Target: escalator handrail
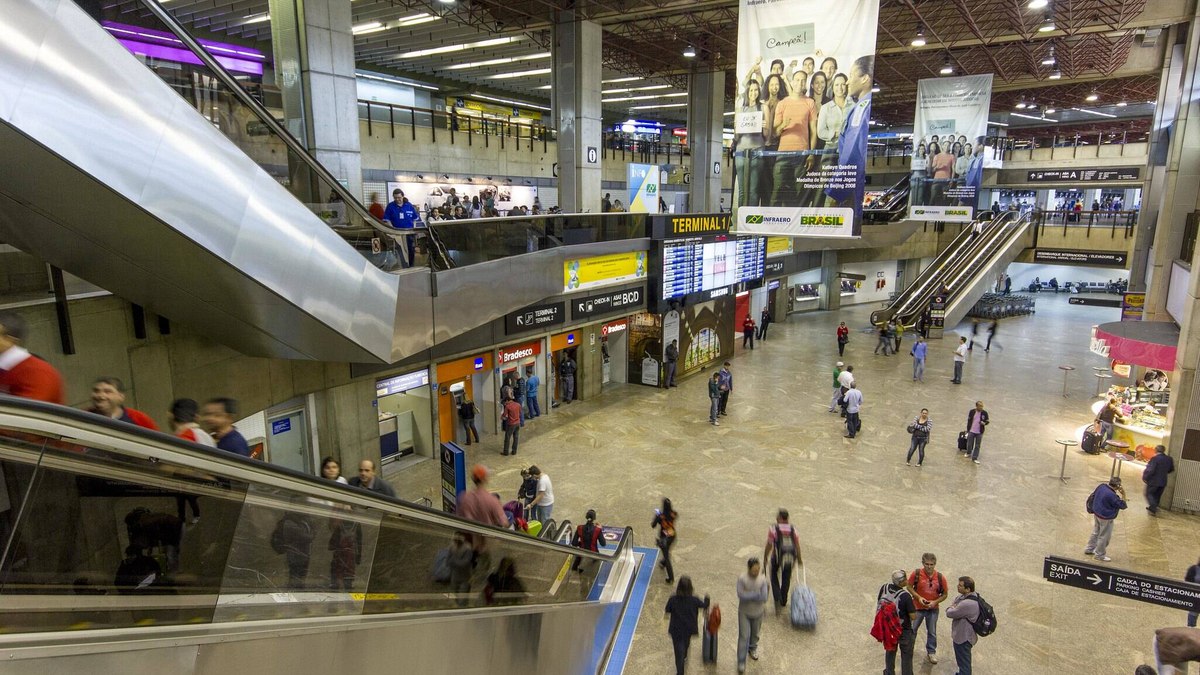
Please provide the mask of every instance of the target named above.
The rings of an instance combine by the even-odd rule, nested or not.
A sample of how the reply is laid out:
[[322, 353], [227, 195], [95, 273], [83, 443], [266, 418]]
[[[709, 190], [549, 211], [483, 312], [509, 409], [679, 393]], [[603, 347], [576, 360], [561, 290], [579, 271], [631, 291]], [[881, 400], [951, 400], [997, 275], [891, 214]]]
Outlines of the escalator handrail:
[[1012, 227], [1006, 227], [989, 240], [984, 242], [984, 246], [967, 259], [959, 268], [950, 281], [958, 283], [967, 273], [972, 275], [977, 271], [979, 266], [989, 264], [994, 255], [1005, 249], [1020, 233], [1022, 224], [1028, 224], [1028, 218], [1018, 218]]
[[[0, 394], [0, 426], [55, 437], [65, 437], [84, 443], [87, 436], [99, 436], [110, 442], [114, 439], [141, 446], [152, 451], [144, 454], [156, 461], [170, 461], [227, 477], [295, 492], [317, 499], [338, 501], [461, 531], [568, 555], [573, 554], [605, 562], [616, 560], [624, 551], [626, 539], [631, 541], [633, 529], [627, 526], [621, 547], [612, 554], [584, 551], [510, 530], [483, 524], [378, 493], [336, 484], [296, 470], [194, 444], [166, 433], [147, 429], [92, 413], [63, 406]], [[122, 450], [128, 452], [130, 445], [122, 445]]]
[[357, 197], [341, 184], [326, 167], [314, 158], [307, 149], [256, 100], [242, 88], [235, 78], [165, 9], [155, 0], [139, 0], [141, 5], [149, 11], [171, 31], [177, 39], [203, 63], [212, 73], [241, 103], [252, 111], [286, 146], [306, 163], [309, 169], [317, 173], [342, 200], [347, 207], [352, 209], [374, 230], [382, 234], [394, 234], [396, 230], [386, 227], [374, 218]]
[[978, 254], [977, 250], [986, 250], [988, 229], [1000, 233], [1007, 225], [1008, 216], [1002, 214], [1001, 217], [992, 218], [981, 237], [975, 237], [969, 229], [964, 229], [955, 240], [957, 245], [952, 247], [955, 254], [942, 265], [935, 277], [931, 279], [934, 283], [919, 290], [910, 299], [916, 302], [910, 306], [910, 302], [905, 302], [894, 314], [900, 317], [913, 317], [922, 312], [934, 295], [943, 287], [949, 287], [952, 295], [956, 290], [953, 285], [949, 284], [947, 280], [959, 278], [964, 267], [970, 264]]
[[[939, 284], [935, 284], [931, 289], [924, 292], [921, 296], [922, 301], [916, 304], [917, 311], [927, 305], [929, 300], [941, 285], [949, 285], [951, 299], [958, 291], [958, 283], [965, 273], [976, 267], [980, 262], [989, 259], [995, 249], [994, 244], [999, 241], [1007, 243], [1019, 228], [1020, 224], [1028, 218], [1014, 212], [1005, 212], [1002, 217], [994, 218], [979, 238], [971, 237], [970, 232], [964, 229], [964, 234], [971, 238], [966, 243], [965, 254], [956, 258], [951, 265], [938, 276]], [[914, 316], [914, 313], [902, 314], [898, 311], [899, 316]], [[1008, 213], [1012, 213], [1016, 218], [1004, 216]]]

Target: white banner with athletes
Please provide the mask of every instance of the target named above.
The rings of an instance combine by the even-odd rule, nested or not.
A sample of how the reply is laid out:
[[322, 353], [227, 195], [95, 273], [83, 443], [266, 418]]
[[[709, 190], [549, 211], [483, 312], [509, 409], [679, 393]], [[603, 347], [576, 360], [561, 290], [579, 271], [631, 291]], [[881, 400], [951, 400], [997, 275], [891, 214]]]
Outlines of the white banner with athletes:
[[[973, 218], [984, 169], [992, 165], [986, 161], [991, 152], [985, 144], [993, 75], [986, 74], [957, 77], [923, 79], [919, 81], [913, 135], [914, 148], [911, 164], [909, 219], [928, 221], [968, 222]], [[965, 209], [965, 218], [958, 214]]]
[[782, 234], [850, 237], [859, 235], [865, 178], [879, 0], [740, 0], [737, 71], [738, 92], [733, 123], [735, 134], [735, 222], [739, 233]]

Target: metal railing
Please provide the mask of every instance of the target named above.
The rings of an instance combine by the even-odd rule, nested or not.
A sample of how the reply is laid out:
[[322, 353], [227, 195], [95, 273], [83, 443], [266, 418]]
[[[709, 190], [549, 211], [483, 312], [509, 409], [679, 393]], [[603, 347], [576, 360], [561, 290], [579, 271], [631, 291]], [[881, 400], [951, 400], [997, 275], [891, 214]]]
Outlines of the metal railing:
[[[985, 141], [985, 145], [990, 148], [996, 148], [1000, 153], [1000, 160], [1005, 161], [1013, 159], [1013, 152], [1017, 151], [1050, 148], [1082, 148], [1090, 146], [1140, 144], [1146, 142], [1145, 134], [1135, 132], [1107, 133], [1088, 134], [1053, 134], [1042, 136], [1021, 137], [1017, 136], [998, 136], [988, 137]], [[874, 139], [868, 141], [868, 158], [910, 158], [914, 152], [913, 140], [910, 138]]]
[[439, 135], [452, 145], [462, 143], [472, 146], [480, 142], [485, 148], [497, 143], [501, 150], [548, 151], [548, 143], [557, 139], [557, 133], [552, 127], [536, 122], [530, 123], [460, 114], [454, 108], [449, 111], [400, 105], [359, 99], [358, 104], [359, 118], [367, 123], [367, 136], [386, 135], [393, 138], [407, 134], [412, 141], [416, 141], [418, 128], [430, 129], [432, 142], [438, 142]]
[[1063, 209], [1061, 210], [1036, 210], [1032, 222], [1038, 235], [1046, 233], [1048, 228], [1062, 228], [1062, 235], [1066, 236], [1069, 231], [1083, 229], [1087, 238], [1094, 232], [1101, 233], [1107, 232], [1111, 238], [1115, 238], [1120, 232], [1124, 239], [1134, 236], [1139, 210], [1115, 210], [1075, 211]]

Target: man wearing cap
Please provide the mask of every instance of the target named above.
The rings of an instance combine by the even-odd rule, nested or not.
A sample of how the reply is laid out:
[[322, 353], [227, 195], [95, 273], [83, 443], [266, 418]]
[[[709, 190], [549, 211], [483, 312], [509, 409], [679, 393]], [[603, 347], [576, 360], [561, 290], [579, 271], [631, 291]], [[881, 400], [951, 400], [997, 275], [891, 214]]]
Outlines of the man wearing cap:
[[916, 634], [914, 623], [916, 616], [916, 609], [910, 592], [907, 588], [908, 576], [905, 570], [899, 569], [892, 572], [890, 583], [881, 586], [877, 598], [877, 611], [885, 600], [893, 603], [896, 608], [902, 632], [897, 643], [891, 650], [885, 642], [885, 664], [884, 675], [896, 675], [896, 652], [900, 652], [902, 675], [913, 675], [913, 656]]
[[[471, 470], [471, 479], [475, 487], [458, 495], [456, 513], [464, 518], [488, 525], [503, 528], [508, 527], [508, 519], [498, 498], [487, 489], [490, 473], [486, 467], [480, 464], [475, 464]], [[484, 540], [483, 536], [475, 535], [473, 541], [475, 551], [481, 551], [484, 547]]]
[[1113, 524], [1120, 511], [1128, 507], [1120, 477], [1112, 476], [1107, 483], [1099, 484], [1089, 499], [1091, 511], [1094, 517], [1094, 528], [1084, 551], [1085, 555], [1095, 555], [1095, 559], [1101, 562], [1108, 562], [1112, 559], [1106, 555], [1106, 549], [1112, 534]]

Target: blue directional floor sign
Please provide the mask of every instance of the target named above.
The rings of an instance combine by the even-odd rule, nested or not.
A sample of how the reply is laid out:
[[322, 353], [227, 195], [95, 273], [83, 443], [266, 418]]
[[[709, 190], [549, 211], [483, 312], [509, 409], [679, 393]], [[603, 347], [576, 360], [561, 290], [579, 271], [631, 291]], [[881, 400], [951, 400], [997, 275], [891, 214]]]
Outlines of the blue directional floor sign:
[[1086, 562], [1080, 562], [1048, 555], [1044, 560], [1043, 577], [1051, 582], [1122, 597], [1190, 612], [1200, 612], [1200, 585], [1177, 580], [1141, 574]]

